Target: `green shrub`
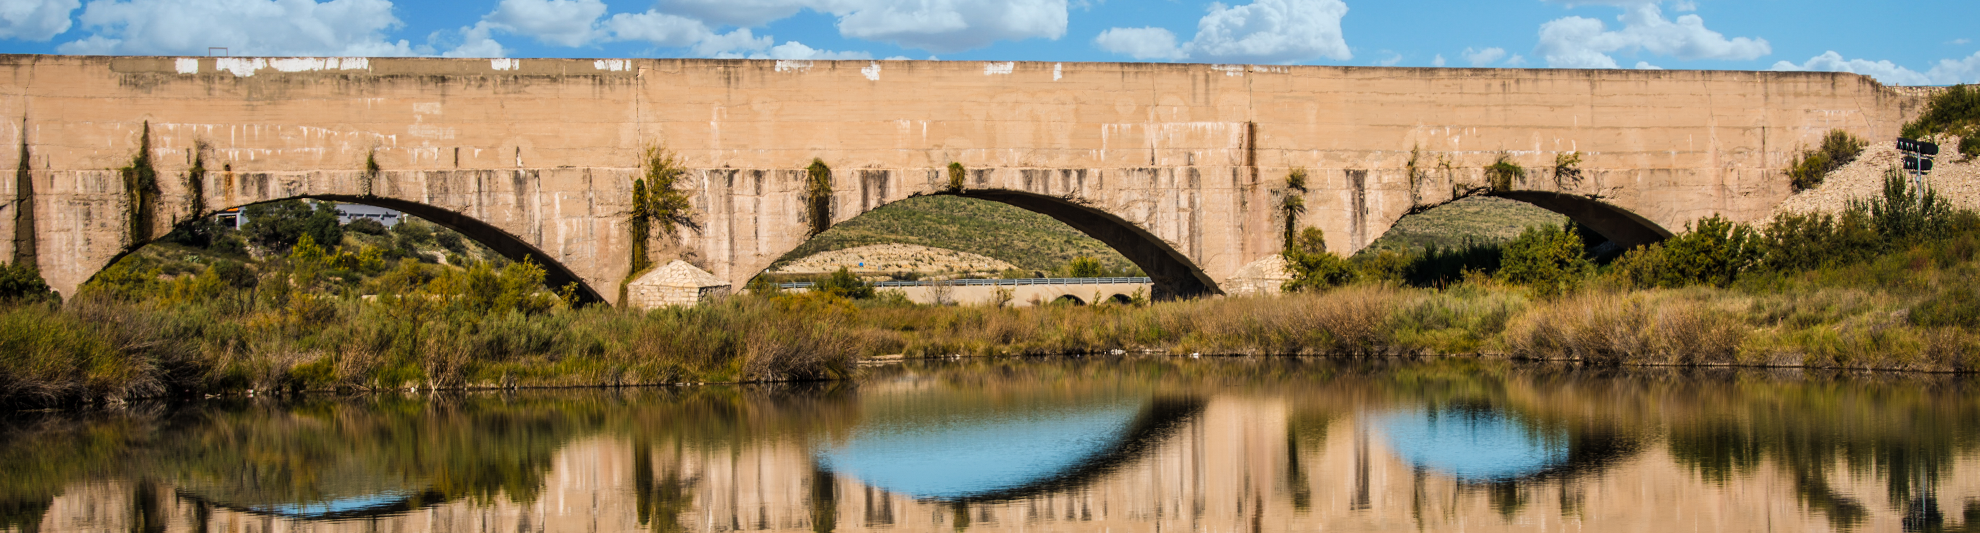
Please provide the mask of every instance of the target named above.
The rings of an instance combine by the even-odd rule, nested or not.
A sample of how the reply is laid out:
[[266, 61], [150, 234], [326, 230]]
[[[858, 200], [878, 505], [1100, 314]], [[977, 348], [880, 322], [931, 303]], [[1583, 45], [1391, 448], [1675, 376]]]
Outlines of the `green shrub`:
[[1756, 262], [1761, 249], [1751, 229], [1714, 215], [1698, 221], [1695, 227], [1662, 243], [1664, 266], [1667, 273], [1656, 286], [1673, 287], [1694, 284], [1709, 284], [1721, 287], [1729, 286], [1737, 276]]
[[33, 265], [0, 264], [0, 303], [13, 303], [36, 302], [50, 299], [56, 296]]
[[1516, 185], [1518, 180], [1525, 179], [1525, 169], [1512, 160], [1511, 154], [1506, 152], [1500, 152], [1494, 163], [1485, 167], [1484, 172], [1486, 179], [1492, 190], [1497, 191], [1509, 191]]
[[1071, 259], [1062, 269], [1066, 277], [1080, 278], [1102, 277], [1104, 270], [1104, 265], [1095, 258], [1082, 256]]
[[815, 291], [843, 298], [856, 299], [866, 299], [875, 297], [875, 292], [872, 286], [850, 273], [848, 269], [842, 267], [815, 284]]
[[951, 162], [947, 168], [948, 183], [945, 188], [946, 192], [959, 193], [965, 189], [967, 172], [965, 167], [958, 162]]
[[1887, 246], [1902, 247], [1925, 240], [1944, 236], [1955, 214], [1950, 204], [1929, 188], [1920, 192], [1911, 188], [1911, 178], [1895, 167], [1885, 173], [1882, 196], [1866, 201], [1852, 201], [1849, 209], [1860, 209], [1868, 212], [1871, 225]]
[[1353, 267], [1345, 260], [1327, 250], [1323, 231], [1317, 228], [1306, 228], [1301, 232], [1293, 246], [1286, 249], [1282, 254], [1292, 278], [1281, 287], [1286, 292], [1311, 292], [1342, 285], [1352, 281], [1355, 276]]
[[[1974, 137], [1980, 128], [1980, 90], [1971, 85], [1955, 85], [1932, 97], [1923, 113], [1915, 120], [1903, 126], [1899, 135], [1907, 138], [1920, 139], [1939, 134], [1951, 134], [1967, 138]], [[1960, 152], [1972, 155], [1967, 150], [1968, 143], [1962, 142]]]
[[344, 225], [344, 229], [348, 232], [382, 236], [387, 235], [389, 230], [379, 221], [367, 218], [362, 218]]
[[1761, 229], [1757, 239], [1759, 251], [1759, 268], [1777, 272], [1796, 272], [1855, 262], [1867, 257], [1882, 245], [1871, 225], [1866, 211], [1851, 208], [1838, 216], [1822, 213], [1779, 213]]
[[1867, 142], [1843, 130], [1837, 129], [1828, 132], [1819, 148], [1803, 151], [1796, 160], [1786, 171], [1796, 192], [1818, 187], [1828, 174], [1855, 160], [1867, 146]]
[[250, 243], [278, 253], [285, 253], [305, 235], [312, 237], [315, 242], [333, 245], [342, 241], [343, 232], [334, 203], [322, 202], [306, 202], [302, 200], [283, 200], [248, 206], [241, 211], [246, 222], [241, 229]]
[[1971, 284], [1963, 284], [1939, 293], [1913, 307], [1910, 312], [1909, 319], [1915, 325], [1926, 327], [1940, 327], [1944, 326], [1968, 328], [1980, 328], [1980, 294], [1976, 294], [1976, 289]]
[[1589, 272], [1592, 266], [1584, 254], [1583, 242], [1577, 235], [1560, 226], [1545, 225], [1529, 228], [1517, 238], [1505, 246], [1499, 276], [1508, 282], [1528, 285], [1540, 296], [1552, 296], [1564, 293]]

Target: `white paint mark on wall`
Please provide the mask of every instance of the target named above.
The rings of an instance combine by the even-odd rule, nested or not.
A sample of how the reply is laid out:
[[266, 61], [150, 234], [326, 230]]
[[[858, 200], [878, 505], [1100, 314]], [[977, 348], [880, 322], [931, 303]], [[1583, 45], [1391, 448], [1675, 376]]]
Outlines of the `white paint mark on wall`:
[[497, 58], [491, 60], [491, 69], [498, 71], [513, 71], [520, 69], [520, 60], [512, 58]]
[[266, 60], [258, 58], [239, 58], [223, 57], [215, 59], [216, 70], [227, 71], [238, 77], [252, 77], [257, 70], [266, 66]]
[[984, 71], [985, 75], [1008, 75], [1014, 72], [1015, 62], [986, 62]]
[[776, 72], [805, 71], [812, 67], [813, 62], [809, 60], [778, 60], [775, 65]]
[[1232, 65], [1219, 64], [1210, 66], [1214, 70], [1224, 72], [1226, 76], [1236, 77], [1240, 77], [1244, 76], [1247, 67], [1244, 65]]
[[413, 103], [413, 112], [418, 115], [435, 114], [441, 114], [443, 107], [441, 103], [435, 102], [427, 102], [423, 103]]
[[870, 65], [861, 69], [861, 73], [870, 81], [876, 81], [880, 80], [881, 66], [878, 62], [870, 62]]
[[594, 61], [594, 66], [596, 70], [617, 72], [629, 70], [629, 63], [627, 60], [619, 59], [614, 59], [606, 60], [603, 59]]
[[176, 71], [180, 74], [197, 74], [199, 71], [199, 62], [197, 58], [178, 58], [175, 62]]
[[1062, 63], [1055, 63], [1053, 74], [1053, 80], [1058, 81], [1062, 79], [1062, 73], [1063, 67]]

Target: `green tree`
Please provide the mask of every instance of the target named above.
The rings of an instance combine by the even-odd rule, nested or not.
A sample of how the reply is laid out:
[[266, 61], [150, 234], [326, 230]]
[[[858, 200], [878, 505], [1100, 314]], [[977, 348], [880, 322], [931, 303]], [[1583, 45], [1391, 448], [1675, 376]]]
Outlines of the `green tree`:
[[25, 302], [35, 302], [53, 298], [54, 293], [39, 274], [37, 269], [31, 265], [0, 264], [0, 302], [14, 303]]
[[249, 206], [243, 209], [243, 216], [247, 221], [241, 229], [250, 243], [277, 252], [286, 252], [298, 243], [304, 235], [310, 236], [314, 242], [324, 245], [335, 246], [342, 241], [343, 229], [339, 222], [335, 204], [326, 202], [305, 202], [301, 200], [285, 200]]
[[872, 286], [850, 273], [848, 269], [842, 267], [815, 284], [814, 290], [840, 297], [854, 299], [868, 299], [875, 296], [875, 291]]
[[1551, 296], [1565, 293], [1593, 267], [1584, 254], [1583, 241], [1574, 233], [1561, 226], [1544, 225], [1528, 228], [1517, 238], [1505, 246], [1499, 276], [1508, 282], [1529, 285], [1538, 295]]
[[1305, 228], [1298, 236], [1292, 246], [1281, 252], [1291, 277], [1281, 288], [1286, 292], [1308, 292], [1321, 290], [1345, 284], [1353, 280], [1355, 272], [1348, 262], [1327, 250], [1323, 231], [1317, 228]]
[[1104, 266], [1098, 259], [1083, 256], [1071, 259], [1063, 268], [1066, 276], [1073, 278], [1082, 278], [1101, 277], [1104, 273]]
[[1728, 286], [1740, 274], [1758, 261], [1762, 247], [1751, 229], [1744, 225], [1731, 222], [1716, 215], [1700, 220], [1686, 232], [1670, 239], [1664, 245], [1669, 277], [1664, 286], [1677, 286], [1695, 283], [1710, 284], [1722, 287]]

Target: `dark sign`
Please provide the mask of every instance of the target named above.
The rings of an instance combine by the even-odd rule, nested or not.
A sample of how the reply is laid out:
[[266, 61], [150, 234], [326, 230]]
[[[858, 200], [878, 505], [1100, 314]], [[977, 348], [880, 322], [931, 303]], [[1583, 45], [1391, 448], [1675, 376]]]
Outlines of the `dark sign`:
[[1903, 159], [1903, 166], [1904, 170], [1909, 170], [1925, 172], [1930, 172], [1933, 168], [1933, 160], [1929, 159], [1925, 159], [1910, 155], [1906, 155]]
[[1934, 143], [1903, 138], [1897, 139], [1897, 147], [1900, 151], [1912, 153], [1916, 153], [1928, 156], [1936, 156], [1939, 152], [1939, 147]]

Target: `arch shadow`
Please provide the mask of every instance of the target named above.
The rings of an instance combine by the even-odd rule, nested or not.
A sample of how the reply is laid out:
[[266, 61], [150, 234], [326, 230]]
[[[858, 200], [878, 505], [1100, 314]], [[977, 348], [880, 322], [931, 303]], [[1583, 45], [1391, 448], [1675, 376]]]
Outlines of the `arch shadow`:
[[[301, 195], [226, 207], [219, 210], [243, 208], [254, 205], [290, 200], [316, 200], [381, 207], [396, 210], [457, 232], [491, 249], [512, 261], [529, 261], [544, 269], [544, 284], [553, 291], [574, 283], [577, 287], [576, 296], [580, 305], [606, 302], [599, 292], [568, 268], [543, 251], [490, 224], [450, 210], [410, 201], [379, 197], [339, 195]], [[92, 281], [101, 271], [141, 248], [164, 237], [172, 232], [166, 232], [144, 242], [133, 244], [113, 257], [85, 282]], [[179, 223], [173, 231], [180, 229], [200, 219], [190, 219]]]
[[1082, 306], [1087, 305], [1087, 302], [1083, 299], [1071, 294], [1065, 294], [1067, 295], [1062, 295], [1052, 300], [1051, 303], [1056, 304], [1067, 304], [1075, 306]]
[[1626, 209], [1604, 202], [1583, 196], [1541, 191], [1508, 191], [1489, 193], [1485, 195], [1524, 202], [1566, 216], [1573, 221], [1598, 233], [1620, 247], [1627, 248], [1658, 242], [1672, 236], [1672, 232], [1649, 220]]
[[1127, 220], [1097, 208], [1082, 204], [1068, 198], [1007, 189], [983, 189], [934, 193], [998, 202], [1049, 216], [1111, 247], [1148, 274], [1154, 285], [1151, 298], [1158, 300], [1189, 298], [1224, 294], [1214, 281], [1187, 257], [1150, 232]]
[[1125, 305], [1133, 303], [1132, 298], [1124, 294], [1118, 294], [1118, 293], [1109, 297], [1105, 300], [1106, 302], [1120, 305]]

